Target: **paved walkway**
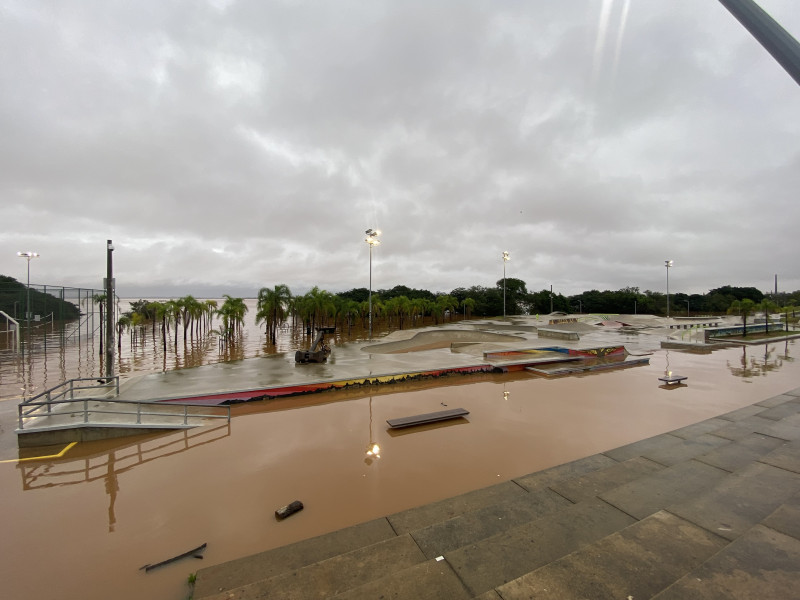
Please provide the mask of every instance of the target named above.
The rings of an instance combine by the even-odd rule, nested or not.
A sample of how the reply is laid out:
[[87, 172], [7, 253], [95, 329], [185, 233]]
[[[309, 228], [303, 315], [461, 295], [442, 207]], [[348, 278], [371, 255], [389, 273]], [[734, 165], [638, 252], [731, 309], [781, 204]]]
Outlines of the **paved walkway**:
[[642, 600], [725, 599], [800, 599], [800, 388], [724, 415], [570, 463], [273, 550], [200, 570], [197, 575], [194, 600], [217, 600], [269, 598], [404, 599], [456, 599], [506, 600], [530, 598]]

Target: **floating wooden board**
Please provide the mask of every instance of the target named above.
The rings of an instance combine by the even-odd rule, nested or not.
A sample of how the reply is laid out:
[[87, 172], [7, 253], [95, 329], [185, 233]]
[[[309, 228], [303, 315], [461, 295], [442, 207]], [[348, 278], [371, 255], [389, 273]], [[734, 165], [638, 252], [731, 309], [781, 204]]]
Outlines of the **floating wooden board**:
[[679, 383], [687, 379], [687, 376], [673, 375], [661, 377], [658, 380], [670, 385]]
[[386, 420], [390, 427], [395, 429], [429, 423], [452, 419], [468, 415], [470, 412], [463, 408], [457, 408], [434, 412]]

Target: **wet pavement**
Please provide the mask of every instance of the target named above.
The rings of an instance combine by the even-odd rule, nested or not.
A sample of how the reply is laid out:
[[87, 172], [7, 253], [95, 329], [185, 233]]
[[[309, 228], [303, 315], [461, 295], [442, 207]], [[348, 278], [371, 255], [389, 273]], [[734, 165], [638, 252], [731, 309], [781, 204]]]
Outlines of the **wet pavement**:
[[[455, 370], [488, 365], [519, 364], [519, 360], [488, 359], [486, 353], [513, 350], [541, 349], [555, 346], [576, 350], [624, 345], [631, 355], [647, 355], [659, 349], [661, 340], [671, 333], [680, 338], [689, 337], [692, 332], [671, 332], [663, 325], [668, 321], [647, 316], [629, 317], [625, 321], [636, 324], [640, 329], [605, 328], [589, 325], [598, 322], [597, 318], [575, 316], [575, 320], [582, 319], [587, 323], [550, 324], [547, 317], [519, 317], [506, 321], [463, 321], [456, 324], [416, 330], [397, 331], [378, 341], [336, 346], [325, 364], [296, 364], [292, 353], [280, 354], [134, 377], [122, 384], [119, 399], [135, 401], [172, 400], [219, 394], [240, 395], [244, 400], [250, 392], [275, 388], [429, 372], [437, 370]], [[546, 338], [537, 336], [537, 326], [572, 331], [582, 325], [580, 338], [576, 340]], [[698, 349], [705, 345], [690, 340]]]

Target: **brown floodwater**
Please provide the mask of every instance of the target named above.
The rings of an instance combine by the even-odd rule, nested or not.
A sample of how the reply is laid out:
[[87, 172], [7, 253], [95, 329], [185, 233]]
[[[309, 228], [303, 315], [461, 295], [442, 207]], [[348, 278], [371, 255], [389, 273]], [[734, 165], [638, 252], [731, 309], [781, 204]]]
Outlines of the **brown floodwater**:
[[[263, 325], [256, 324], [257, 300], [244, 299], [248, 310], [241, 333], [229, 344], [221, 344], [216, 331], [221, 326], [217, 318], [203, 331], [187, 330], [185, 339], [182, 325], [167, 327], [166, 344], [157, 325], [155, 329], [148, 325], [123, 332], [121, 343], [115, 343], [114, 373], [124, 379], [133, 376], [255, 357], [307, 348], [312, 338], [301, 325], [290, 322], [280, 330], [274, 345], [268, 340]], [[0, 329], [0, 401], [19, 401], [56, 386], [71, 378], [96, 377], [105, 374], [104, 359], [100, 338], [100, 321], [98, 316], [90, 313], [79, 320], [65, 322], [33, 323], [30, 336], [23, 330], [20, 353], [16, 349], [15, 338], [4, 329]], [[368, 331], [360, 319], [349, 326], [339, 326], [335, 333], [326, 337], [327, 343], [333, 347], [368, 339]], [[380, 318], [373, 325], [373, 338], [380, 338], [396, 328], [396, 324], [390, 327]], [[119, 309], [124, 312], [130, 309], [130, 300], [120, 301]], [[419, 322], [418, 326], [434, 325], [430, 317]]]
[[[0, 504], [3, 508], [0, 570], [4, 598], [117, 599], [183, 600], [188, 593], [187, 576], [205, 566], [275, 547], [573, 460], [730, 411], [800, 386], [800, 365], [794, 359], [798, 346], [793, 342], [717, 350], [709, 354], [657, 351], [646, 366], [551, 379], [525, 374], [482, 374], [350, 390], [234, 406], [231, 424], [216, 424], [186, 432], [75, 445], [63, 458], [0, 464]], [[393, 434], [387, 431], [386, 419], [442, 409], [442, 405], [470, 410], [465, 419]], [[207, 542], [204, 561], [189, 558], [147, 573], [138, 568], [182, 553]], [[672, 372], [688, 376], [687, 386], [662, 390], [657, 380], [668, 363]], [[13, 412], [1, 411], [3, 459], [15, 458], [4, 441], [13, 435]], [[275, 521], [274, 509], [300, 499], [306, 509], [282, 522]], [[366, 454], [377, 443], [380, 459]]]

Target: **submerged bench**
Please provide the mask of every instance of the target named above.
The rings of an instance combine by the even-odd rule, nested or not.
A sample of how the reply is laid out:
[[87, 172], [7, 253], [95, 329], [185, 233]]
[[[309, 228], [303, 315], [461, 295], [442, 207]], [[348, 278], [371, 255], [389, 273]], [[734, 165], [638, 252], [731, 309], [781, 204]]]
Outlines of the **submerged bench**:
[[687, 376], [675, 375], [669, 374], [658, 378], [658, 380], [663, 382], [668, 385], [670, 385], [682, 382], [688, 378]]
[[390, 419], [386, 421], [390, 427], [395, 429], [430, 423], [452, 419], [468, 415], [470, 412], [463, 408], [456, 408], [436, 412], [398, 418]]

